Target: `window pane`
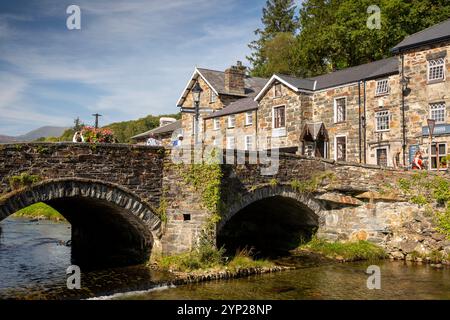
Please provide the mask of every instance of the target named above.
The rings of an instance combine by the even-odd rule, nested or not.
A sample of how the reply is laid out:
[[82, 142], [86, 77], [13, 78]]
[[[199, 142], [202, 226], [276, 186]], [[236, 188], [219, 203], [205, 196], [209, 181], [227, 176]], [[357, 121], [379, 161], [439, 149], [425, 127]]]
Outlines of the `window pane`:
[[342, 122], [346, 120], [345, 118], [346, 114], [346, 99], [344, 98], [340, 98], [335, 100], [336, 108], [336, 122]]
[[336, 149], [337, 156], [337, 160], [340, 161], [346, 161], [346, 138], [344, 137], [337, 137], [336, 140], [336, 145], [337, 151]]

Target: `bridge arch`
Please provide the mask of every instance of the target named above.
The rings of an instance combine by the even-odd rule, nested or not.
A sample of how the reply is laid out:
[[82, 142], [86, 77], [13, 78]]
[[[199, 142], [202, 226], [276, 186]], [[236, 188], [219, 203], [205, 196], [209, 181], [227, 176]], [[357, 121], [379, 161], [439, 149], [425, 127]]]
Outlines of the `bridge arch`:
[[155, 210], [151, 205], [129, 190], [118, 185], [98, 180], [79, 178], [61, 178], [46, 180], [32, 186], [11, 192], [0, 199], [0, 221], [21, 209], [38, 202], [46, 203], [57, 210], [71, 223], [72, 235], [72, 262], [81, 265], [88, 267], [128, 265], [145, 262], [154, 250], [160, 250], [160, 240], [162, 233], [160, 218], [155, 214]]
[[312, 194], [302, 193], [294, 190], [289, 186], [265, 186], [248, 193], [234, 201], [227, 209], [217, 227], [217, 240], [218, 246], [225, 246], [228, 252], [246, 247], [252, 247], [263, 255], [282, 254], [297, 247], [304, 240], [308, 240], [319, 227], [324, 224], [324, 211], [321, 204], [316, 200]]

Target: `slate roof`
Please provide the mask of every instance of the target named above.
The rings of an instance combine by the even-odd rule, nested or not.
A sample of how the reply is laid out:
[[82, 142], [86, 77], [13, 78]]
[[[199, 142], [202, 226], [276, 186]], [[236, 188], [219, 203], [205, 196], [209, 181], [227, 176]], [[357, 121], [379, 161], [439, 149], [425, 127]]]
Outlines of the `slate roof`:
[[213, 70], [202, 68], [196, 68], [193, 76], [190, 80], [187, 86], [182, 95], [178, 101], [177, 105], [179, 106], [183, 103], [187, 93], [190, 88], [195, 84], [197, 77], [201, 75], [205, 80], [213, 89], [218, 94], [235, 96], [242, 97], [254, 97], [259, 93], [266, 83], [268, 79], [256, 77], [245, 76], [244, 83], [245, 83], [244, 94], [242, 95], [231, 93], [225, 90], [225, 73], [222, 71]]
[[326, 74], [310, 78], [308, 79], [317, 81], [315, 90], [320, 90], [363, 80], [367, 80], [397, 73], [399, 72], [399, 62], [397, 57], [389, 57], [391, 58], [384, 59], [361, 65], [340, 70]]
[[302, 89], [312, 91], [314, 90], [315, 82], [315, 81], [310, 79], [300, 78], [295, 77], [281, 74], [276, 74], [278, 77], [289, 83], [293, 86], [299, 89]]
[[391, 50], [392, 52], [397, 53], [424, 45], [443, 41], [450, 40], [450, 19], [449, 19], [416, 33], [413, 34], [407, 37], [393, 48]]
[[171, 123], [164, 126], [158, 127], [132, 137], [130, 138], [133, 139], [145, 138], [147, 137], [151, 134], [155, 134], [156, 135], [161, 134], [170, 133], [180, 128], [181, 128], [181, 120], [177, 120], [176, 122]]
[[218, 117], [233, 114], [240, 113], [253, 110], [258, 109], [258, 104], [254, 99], [253, 97], [250, 97], [246, 98], [240, 99], [230, 104], [224, 108], [216, 112], [214, 112], [203, 118], [205, 119], [215, 118]]
[[[221, 71], [212, 70], [201, 68], [196, 68], [201, 74], [208, 82], [219, 94], [230, 95], [225, 89], [225, 73]], [[267, 79], [255, 77], [246, 76], [244, 81], [245, 83], [245, 96], [256, 95], [263, 87], [267, 81]], [[231, 94], [232, 96], [236, 94]]]

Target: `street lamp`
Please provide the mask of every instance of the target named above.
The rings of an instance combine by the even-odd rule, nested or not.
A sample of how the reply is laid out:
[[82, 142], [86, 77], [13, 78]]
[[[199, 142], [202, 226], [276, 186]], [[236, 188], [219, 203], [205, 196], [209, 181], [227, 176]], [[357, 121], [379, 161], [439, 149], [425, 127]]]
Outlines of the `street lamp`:
[[406, 149], [407, 145], [406, 132], [406, 128], [405, 107], [405, 96], [408, 95], [408, 90], [409, 90], [408, 86], [410, 79], [410, 77], [405, 76], [404, 73], [403, 60], [402, 62], [402, 78], [400, 79], [400, 83], [402, 87], [402, 112], [403, 140], [402, 144], [403, 154], [403, 165], [406, 165]]
[[195, 137], [195, 144], [198, 144], [198, 133], [199, 111], [199, 107], [201, 94], [203, 91], [198, 82], [197, 81], [191, 91], [194, 103], [195, 111], [194, 117], [195, 117], [194, 129]]
[[[429, 157], [430, 163], [430, 168], [431, 166], [431, 158], [432, 142], [432, 138], [434, 131], [436, 123], [437, 122], [433, 119], [427, 119], [427, 123], [429, 131], [430, 149], [429, 153], [430, 153]], [[439, 156], [438, 145], [436, 142], [436, 149], [435, 147], [436, 157], [436, 165], [437, 171], [439, 174]]]

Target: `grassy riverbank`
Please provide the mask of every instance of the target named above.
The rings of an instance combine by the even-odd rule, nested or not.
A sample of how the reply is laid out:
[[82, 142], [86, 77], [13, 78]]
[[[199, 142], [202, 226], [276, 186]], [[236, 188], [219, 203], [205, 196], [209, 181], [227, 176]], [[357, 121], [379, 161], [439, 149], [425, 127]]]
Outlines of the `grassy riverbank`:
[[47, 220], [56, 221], [65, 221], [65, 218], [57, 211], [51, 207], [43, 203], [37, 203], [22, 209], [14, 214], [13, 217], [21, 217], [33, 219]]
[[256, 268], [270, 268], [275, 266], [275, 264], [267, 260], [261, 259], [255, 259], [250, 250], [244, 250], [237, 252], [235, 256], [231, 257], [225, 256], [225, 249], [217, 249], [214, 247], [208, 245], [204, 245], [196, 250], [187, 253], [162, 257], [157, 262], [158, 267], [164, 270], [189, 273], [216, 271], [223, 271], [225, 270], [235, 272], [241, 269]]
[[341, 261], [375, 260], [387, 258], [387, 255], [383, 248], [366, 241], [348, 242], [328, 242], [313, 236], [311, 241], [299, 247], [297, 250], [318, 253], [330, 258]]

